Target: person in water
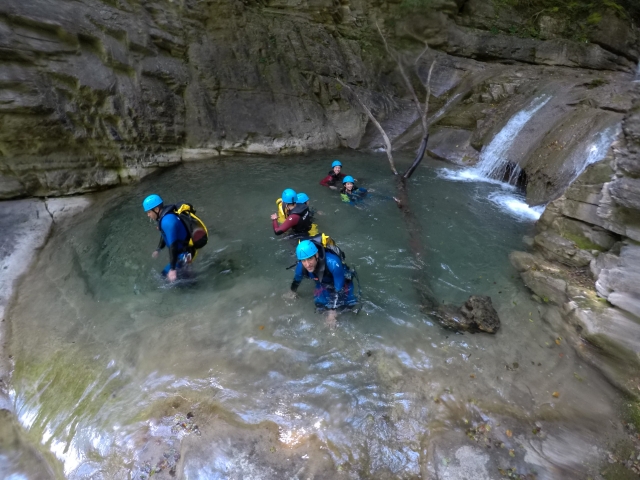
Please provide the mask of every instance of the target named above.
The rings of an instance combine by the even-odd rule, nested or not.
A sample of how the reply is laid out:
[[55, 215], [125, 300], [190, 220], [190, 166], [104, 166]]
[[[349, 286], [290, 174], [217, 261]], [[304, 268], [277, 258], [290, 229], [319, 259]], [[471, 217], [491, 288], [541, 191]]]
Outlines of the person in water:
[[304, 205], [308, 207], [306, 208], [310, 208], [308, 202], [309, 202], [309, 198], [307, 194], [305, 193], [298, 193], [296, 196], [296, 204], [299, 205]]
[[332, 162], [331, 169], [327, 176], [320, 181], [320, 184], [335, 190], [339, 189], [336, 185], [339, 181], [343, 179], [345, 175], [341, 172], [342, 166], [341, 162], [339, 160], [335, 160]]
[[345, 176], [343, 179], [343, 186], [341, 190], [341, 195], [342, 201], [353, 205], [363, 200], [367, 194], [367, 189], [357, 187], [355, 184], [355, 181], [352, 176]]
[[282, 209], [285, 219], [281, 224], [278, 217], [282, 218], [278, 212], [271, 215], [273, 230], [276, 235], [281, 235], [291, 229], [293, 234], [297, 236], [312, 236], [318, 233], [317, 225], [313, 224], [313, 216], [306, 203], [297, 204], [297, 195], [295, 191], [291, 189], [287, 189], [283, 191], [281, 199]]
[[310, 240], [302, 240], [296, 248], [297, 263], [290, 292], [284, 298], [295, 298], [297, 290], [304, 277], [309, 278], [315, 281], [314, 300], [317, 308], [321, 310], [327, 310], [327, 322], [330, 328], [335, 327], [338, 309], [353, 307], [358, 301], [354, 291], [354, 286], [351, 280], [351, 272], [343, 263], [339, 256], [327, 250]]
[[189, 246], [189, 234], [186, 228], [174, 210], [175, 205], [164, 206], [163, 201], [160, 196], [153, 194], [145, 198], [143, 202], [143, 208], [149, 218], [157, 222], [157, 227], [161, 234], [161, 238], [157, 248], [152, 254], [152, 258], [157, 258], [161, 250], [167, 246], [169, 253], [169, 264], [163, 269], [162, 273], [170, 282], [174, 282], [177, 278], [177, 270], [191, 263], [195, 250]]
[[295, 207], [296, 203], [297, 195], [295, 191], [291, 189], [285, 189], [282, 194], [281, 198], [276, 200], [277, 210], [277, 218], [278, 224], [282, 224], [286, 220], [289, 215], [289, 211]]

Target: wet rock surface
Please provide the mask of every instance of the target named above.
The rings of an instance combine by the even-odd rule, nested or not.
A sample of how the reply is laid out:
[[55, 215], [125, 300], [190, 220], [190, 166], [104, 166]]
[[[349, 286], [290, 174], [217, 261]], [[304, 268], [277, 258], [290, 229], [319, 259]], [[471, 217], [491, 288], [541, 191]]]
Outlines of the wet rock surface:
[[[0, 198], [75, 194], [130, 183], [161, 167], [233, 153], [280, 154], [341, 147], [379, 147], [380, 137], [356, 104], [333, 79], [339, 77], [352, 86], [389, 131], [398, 148], [415, 148], [420, 138], [417, 113], [373, 26], [377, 20], [390, 42], [401, 44], [401, 55], [416, 57], [425, 40], [435, 51], [422, 59], [416, 68], [423, 84], [434, 55], [439, 59], [432, 80], [434, 121], [462, 131], [448, 134], [455, 147], [447, 148], [434, 137], [433, 154], [461, 164], [473, 163], [482, 145], [488, 142], [504, 115], [521, 108], [522, 96], [532, 94], [540, 83], [557, 85], [551, 90], [572, 91], [548, 118], [588, 134], [597, 126], [615, 122], [625, 104], [622, 82], [636, 67], [628, 57], [638, 46], [638, 32], [614, 16], [604, 17], [588, 43], [564, 39], [561, 27], [556, 35], [549, 16], [541, 38], [523, 38], [503, 33], [523, 20], [516, 11], [470, 1], [454, 8], [454, 2], [434, 2], [425, 10], [414, 11], [394, 2], [320, 2], [315, 4], [216, 2], [208, 5], [190, 0], [177, 5], [142, 1], [118, 3], [86, 0], [72, 4], [9, 0], [0, 5], [0, 39], [3, 93], [0, 111], [5, 125], [0, 136]], [[567, 181], [554, 158], [531, 164], [535, 202], [542, 202], [560, 191]], [[568, 151], [572, 140], [568, 134], [555, 139]]]
[[457, 331], [496, 333], [500, 326], [500, 320], [496, 311], [492, 304], [490, 297], [486, 296], [472, 295], [460, 308], [450, 305], [440, 307], [435, 315], [441, 325], [447, 328]]
[[[588, 167], [560, 198], [550, 203], [537, 224], [538, 234], [535, 238], [532, 252], [513, 252], [510, 257], [512, 263], [519, 272], [525, 284], [545, 303], [554, 304], [555, 314], [548, 314], [551, 323], [564, 324], [575, 340], [577, 347], [588, 360], [599, 367], [613, 383], [633, 396], [639, 396], [638, 357], [640, 350], [640, 248], [637, 243], [640, 239], [640, 205], [637, 201], [637, 188], [635, 175], [640, 159], [637, 154], [640, 148], [640, 126], [637, 107], [640, 103], [640, 92], [636, 86], [631, 96], [634, 106], [624, 118], [621, 133], [604, 160]], [[580, 345], [585, 341], [593, 348], [586, 349]]]

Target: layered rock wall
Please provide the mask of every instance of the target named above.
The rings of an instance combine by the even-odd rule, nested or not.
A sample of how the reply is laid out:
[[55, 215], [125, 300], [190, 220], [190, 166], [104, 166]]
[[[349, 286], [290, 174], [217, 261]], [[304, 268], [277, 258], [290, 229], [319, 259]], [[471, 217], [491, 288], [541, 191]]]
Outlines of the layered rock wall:
[[[485, 108], [498, 98], [509, 97], [524, 81], [511, 78], [486, 83], [488, 78], [510, 71], [505, 63], [604, 70], [612, 77], [634, 69], [629, 52], [637, 50], [638, 34], [626, 24], [619, 34], [582, 44], [551, 34], [538, 38], [524, 38], [493, 31], [495, 22], [518, 22], [523, 20], [476, 0], [435, 0], [420, 7], [378, 0], [293, 2], [223, 1], [82, 0], [73, 3], [49, 0], [4, 0], [0, 7], [0, 198], [72, 194], [126, 183], [166, 164], [235, 152], [273, 154], [343, 147], [355, 148], [375, 144], [375, 136], [353, 97], [333, 80], [340, 76], [393, 129], [394, 138], [404, 135], [398, 146], [413, 147], [416, 115], [404, 86], [377, 33], [376, 22], [404, 57], [415, 58], [427, 41], [440, 54], [439, 72], [434, 80], [434, 109], [457, 104], [457, 90], [484, 83], [480, 106], [466, 105], [463, 113], [449, 123], [475, 123], [464, 132], [443, 132], [443, 137], [464, 140], [473, 132], [472, 146], [459, 153], [459, 161], [473, 159], [485, 137], [476, 133], [478, 124], [485, 132], [497, 110]], [[424, 83], [431, 56], [425, 56], [417, 71]]]
[[640, 171], [640, 84], [636, 84], [631, 96], [633, 103], [622, 124], [622, 132], [610, 150], [606, 159], [588, 167], [560, 198], [550, 203], [537, 224], [538, 234], [533, 240], [533, 253], [515, 252], [511, 257], [513, 265], [519, 270], [524, 281], [541, 300], [557, 306], [572, 333], [593, 348], [582, 348], [586, 355], [599, 364], [616, 383], [634, 395], [638, 395], [640, 358], [640, 200], [638, 196]]
[[329, 78], [338, 75], [352, 83], [366, 85], [371, 75], [364, 66], [358, 43], [331, 30], [333, 3], [314, 5], [320, 18], [325, 10], [329, 25], [307, 13], [246, 5], [240, 2], [86, 2], [7, 1], [0, 6], [0, 76], [3, 91], [0, 106], [0, 198], [28, 195], [71, 194], [127, 182], [159, 167], [199, 156], [238, 151], [272, 153], [357, 145], [364, 124], [362, 115], [345, 103]]

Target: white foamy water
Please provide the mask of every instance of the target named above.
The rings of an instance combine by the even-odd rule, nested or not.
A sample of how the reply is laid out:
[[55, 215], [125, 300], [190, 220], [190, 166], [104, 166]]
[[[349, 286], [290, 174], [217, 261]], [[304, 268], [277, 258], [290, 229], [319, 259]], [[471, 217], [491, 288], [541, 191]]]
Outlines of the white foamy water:
[[520, 111], [511, 118], [487, 146], [481, 151], [479, 163], [474, 167], [463, 170], [443, 169], [439, 170], [439, 176], [447, 180], [469, 182], [483, 182], [490, 183], [500, 186], [501, 190], [490, 193], [487, 198], [505, 212], [521, 221], [534, 221], [538, 219], [544, 210], [544, 206], [530, 207], [522, 197], [516, 193], [515, 181], [522, 170], [517, 165], [509, 175], [508, 183], [503, 182], [508, 164], [508, 153], [517, 138], [519, 133], [536, 112], [542, 108], [552, 97], [546, 95], [535, 98], [528, 107]]
[[503, 211], [523, 221], [535, 221], [539, 219], [544, 210], [545, 206], [537, 206], [533, 207], [529, 206], [523, 198], [517, 195], [509, 194], [498, 192], [493, 192], [487, 197]]
[[486, 177], [480, 174], [475, 168], [471, 168], [462, 170], [458, 170], [443, 168], [438, 171], [438, 177], [448, 180], [467, 182], [484, 182], [498, 185], [507, 190], [515, 190], [515, 186], [508, 184], [496, 179]]
[[582, 153], [584, 161], [578, 163], [578, 167], [574, 172], [572, 177], [568, 184], [570, 184], [581, 175], [588, 166], [604, 159], [611, 145], [615, 139], [621, 126], [618, 124], [607, 128], [597, 133], [592, 143], [588, 144], [584, 153]]
[[[486, 147], [482, 149], [479, 162], [474, 168], [481, 177], [492, 178], [503, 178], [508, 159], [507, 154], [522, 129], [538, 110], [539, 110], [550, 100], [551, 96], [542, 96], [534, 98], [529, 107], [522, 110], [512, 117], [501, 130]], [[512, 178], [516, 179], [520, 170], [515, 168], [511, 175]]]
[[446, 180], [466, 182], [477, 182], [490, 183], [500, 187], [500, 189], [489, 194], [487, 198], [504, 212], [522, 221], [536, 221], [540, 217], [544, 210], [544, 206], [540, 206], [532, 207], [527, 204], [523, 196], [519, 195], [515, 186], [493, 179], [481, 176], [475, 169], [456, 170], [444, 168], [438, 171], [438, 176]]

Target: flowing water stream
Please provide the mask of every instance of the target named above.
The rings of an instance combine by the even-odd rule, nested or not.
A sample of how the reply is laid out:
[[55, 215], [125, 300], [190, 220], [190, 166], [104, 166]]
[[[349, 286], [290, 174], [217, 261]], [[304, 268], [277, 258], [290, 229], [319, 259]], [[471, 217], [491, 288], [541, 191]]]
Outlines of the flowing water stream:
[[[10, 314], [11, 338], [8, 347], [15, 363], [12, 394], [15, 412], [32, 445], [43, 453], [46, 467], [25, 466], [25, 452], [17, 448], [0, 454], [0, 464], [13, 480], [57, 477], [78, 478], [302, 478], [501, 478], [500, 468], [544, 478], [584, 478], [596, 468], [615, 433], [617, 393], [540, 318], [545, 306], [534, 302], [509, 263], [508, 252], [521, 248], [522, 235], [531, 233], [534, 224], [525, 218], [515, 219], [489, 198], [503, 193], [503, 186], [487, 183], [450, 182], [439, 175], [444, 164], [425, 161], [409, 183], [410, 205], [421, 219], [428, 258], [425, 263], [438, 301], [460, 304], [471, 294], [490, 295], [503, 323], [497, 335], [453, 334], [422, 314], [412, 280], [417, 265], [407, 246], [408, 235], [393, 199], [394, 183], [383, 155], [340, 154], [346, 171], [375, 193], [357, 208], [341, 203], [338, 194], [318, 185], [333, 158], [230, 158], [180, 166], [128, 188], [96, 196], [94, 207], [55, 232], [24, 281]], [[329, 330], [313, 308], [311, 284], [302, 283], [299, 299], [286, 303], [281, 297], [291, 284], [295, 242], [273, 236], [269, 218], [280, 192], [287, 186], [309, 194], [320, 228], [335, 238], [347, 255], [347, 264], [357, 267], [362, 285], [362, 311], [340, 315], [337, 329]], [[143, 197], [158, 192], [168, 201], [190, 201], [211, 229], [211, 240], [193, 265], [192, 278], [168, 287], [157, 273], [167, 261], [150, 259], [159, 235], [140, 208]]]

